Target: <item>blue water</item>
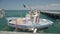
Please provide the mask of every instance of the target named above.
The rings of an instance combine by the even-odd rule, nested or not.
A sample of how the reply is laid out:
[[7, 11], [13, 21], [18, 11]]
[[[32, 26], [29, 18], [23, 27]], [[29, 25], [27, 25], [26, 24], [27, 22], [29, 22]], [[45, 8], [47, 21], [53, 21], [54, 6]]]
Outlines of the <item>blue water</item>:
[[[4, 18], [0, 18], [0, 31], [14, 31], [14, 28], [7, 25], [7, 21], [6, 21], [5, 17], [25, 17], [26, 13], [30, 12], [28, 11], [30, 10], [6, 10], [6, 12], [5, 10], [6, 14]], [[40, 18], [48, 19], [54, 22], [54, 24], [48, 28], [46, 29], [44, 29], [44, 33], [60, 33], [60, 25], [59, 21], [60, 19], [55, 19], [48, 16], [41, 13], [40, 16]]]

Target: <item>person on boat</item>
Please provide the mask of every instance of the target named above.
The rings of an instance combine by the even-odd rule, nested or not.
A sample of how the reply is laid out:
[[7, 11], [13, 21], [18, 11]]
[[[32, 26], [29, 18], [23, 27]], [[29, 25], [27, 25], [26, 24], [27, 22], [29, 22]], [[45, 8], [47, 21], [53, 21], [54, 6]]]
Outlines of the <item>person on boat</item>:
[[40, 22], [39, 18], [40, 12], [41, 11], [37, 10], [35, 12], [36, 22], [39, 23]]
[[30, 18], [33, 23], [34, 16], [33, 18], [34, 12], [32, 10], [30, 13]]

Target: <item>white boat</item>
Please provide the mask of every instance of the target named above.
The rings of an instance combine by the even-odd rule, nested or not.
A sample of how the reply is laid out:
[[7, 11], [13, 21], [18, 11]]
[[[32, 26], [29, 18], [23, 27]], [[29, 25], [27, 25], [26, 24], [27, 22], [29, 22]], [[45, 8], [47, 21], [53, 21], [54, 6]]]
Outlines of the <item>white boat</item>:
[[45, 19], [39, 18], [39, 22], [36, 22], [36, 17], [37, 16], [33, 15], [34, 16], [33, 20], [34, 21], [30, 20], [30, 15], [28, 13], [25, 18], [15, 17], [10, 17], [6, 18], [8, 22], [8, 26], [15, 27], [17, 27], [21, 29], [26, 29], [31, 30], [35, 33], [37, 30], [38, 29], [48, 27], [52, 25], [53, 23], [53, 22], [47, 19]]

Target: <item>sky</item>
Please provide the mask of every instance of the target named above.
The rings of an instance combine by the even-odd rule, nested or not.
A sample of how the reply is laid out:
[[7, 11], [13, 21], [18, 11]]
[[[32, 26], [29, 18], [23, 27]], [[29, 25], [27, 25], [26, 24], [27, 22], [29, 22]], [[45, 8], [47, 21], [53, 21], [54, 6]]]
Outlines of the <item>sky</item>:
[[[60, 0], [0, 0], [0, 9], [11, 10], [29, 10], [31, 6], [31, 9], [35, 9], [46, 10], [60, 10]], [[26, 5], [26, 8], [23, 7], [23, 4]]]

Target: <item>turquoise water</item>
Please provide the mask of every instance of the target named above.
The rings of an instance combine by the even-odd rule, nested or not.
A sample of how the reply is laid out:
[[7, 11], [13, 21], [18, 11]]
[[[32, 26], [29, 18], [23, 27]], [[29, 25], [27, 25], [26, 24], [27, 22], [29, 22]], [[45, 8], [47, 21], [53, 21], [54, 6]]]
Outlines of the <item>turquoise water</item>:
[[[41, 13], [40, 16], [40, 18], [48, 19], [54, 22], [54, 24], [48, 28], [46, 29], [44, 29], [44, 33], [60, 33], [60, 22], [59, 24], [60, 20], [59, 22], [60, 19], [55, 19], [48, 16]], [[25, 17], [26, 13], [28, 13], [28, 10], [7, 10], [5, 11], [6, 13], [6, 17]], [[4, 16], [4, 18], [0, 18], [0, 31], [14, 31], [14, 28], [9, 26], [7, 26], [7, 22], [5, 18]]]

